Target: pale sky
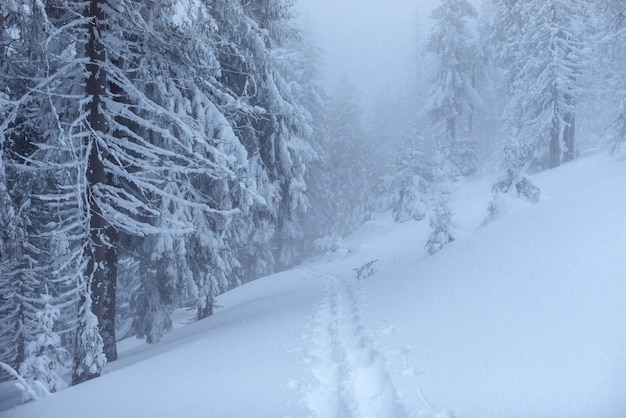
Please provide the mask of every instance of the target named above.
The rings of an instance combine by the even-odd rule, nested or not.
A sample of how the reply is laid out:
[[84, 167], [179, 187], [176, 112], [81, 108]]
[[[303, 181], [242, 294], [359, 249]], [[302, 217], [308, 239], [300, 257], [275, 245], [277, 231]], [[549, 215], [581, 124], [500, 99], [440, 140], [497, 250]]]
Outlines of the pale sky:
[[325, 84], [331, 93], [341, 74], [346, 73], [357, 86], [364, 100], [368, 101], [383, 91], [396, 91], [410, 80], [412, 65], [411, 61], [415, 56], [416, 20], [419, 11], [422, 37], [427, 36], [428, 28], [423, 28], [425, 24], [430, 25], [429, 12], [439, 4], [439, 0], [296, 0], [296, 9], [300, 11], [302, 19], [313, 34], [315, 43], [323, 52], [322, 67]]

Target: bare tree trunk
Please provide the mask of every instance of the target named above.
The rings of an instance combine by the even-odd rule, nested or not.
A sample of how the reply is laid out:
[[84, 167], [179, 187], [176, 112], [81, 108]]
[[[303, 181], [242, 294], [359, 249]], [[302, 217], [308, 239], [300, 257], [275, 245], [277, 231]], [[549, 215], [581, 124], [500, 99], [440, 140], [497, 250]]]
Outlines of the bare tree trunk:
[[108, 362], [117, 360], [116, 333], [115, 335], [116, 303], [117, 267], [118, 256], [117, 258], [117, 250], [118, 234], [116, 229], [112, 226], [108, 226], [105, 232], [109, 245], [107, 247], [105, 254], [105, 259], [106, 275], [104, 293], [105, 295], [102, 304], [102, 312], [99, 318], [101, 336], [103, 340], [103, 350]]
[[107, 93], [107, 73], [104, 65], [106, 58], [105, 49], [100, 37], [105, 28], [104, 0], [91, 0], [86, 13], [91, 20], [88, 25], [89, 35], [86, 51], [89, 61], [87, 68], [89, 75], [86, 84], [86, 95], [92, 99], [88, 106], [89, 113], [87, 121], [92, 133], [90, 140], [91, 145], [87, 171], [87, 187], [88, 209], [90, 213], [90, 244], [87, 250], [88, 263], [86, 272], [91, 284], [92, 300], [92, 311], [98, 319], [99, 329], [104, 345], [104, 352], [109, 362], [117, 359], [115, 336], [115, 299], [117, 264], [116, 246], [117, 234], [113, 227], [109, 226], [103, 216], [102, 210], [94, 196], [94, 190], [101, 184], [107, 184], [107, 178], [103, 161], [106, 157], [98, 144], [98, 135], [106, 132], [105, 117], [103, 113], [104, 105], [102, 100]]

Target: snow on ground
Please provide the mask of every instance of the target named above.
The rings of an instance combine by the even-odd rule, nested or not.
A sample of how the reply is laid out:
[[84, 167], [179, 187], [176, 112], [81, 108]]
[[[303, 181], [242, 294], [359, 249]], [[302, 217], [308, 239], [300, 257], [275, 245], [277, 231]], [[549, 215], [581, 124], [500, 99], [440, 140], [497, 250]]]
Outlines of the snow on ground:
[[[53, 395], [44, 400], [1, 412], [2, 417], [431, 417], [484, 418], [495, 417], [626, 417], [626, 222], [622, 221], [626, 200], [626, 160], [596, 155], [534, 177], [543, 192], [539, 205], [520, 204], [495, 221], [482, 225], [493, 179], [465, 180], [452, 200], [457, 222], [457, 240], [430, 258], [423, 249], [429, 229], [426, 221], [394, 225], [389, 215], [381, 215], [344, 241], [344, 249], [295, 269], [255, 281], [219, 297], [220, 308], [211, 318], [174, 329], [156, 347], [129, 340], [120, 344], [121, 359], [109, 365], [107, 375]], [[357, 280], [353, 269], [375, 259], [373, 276]], [[186, 322], [185, 312], [179, 312], [181, 322]]]

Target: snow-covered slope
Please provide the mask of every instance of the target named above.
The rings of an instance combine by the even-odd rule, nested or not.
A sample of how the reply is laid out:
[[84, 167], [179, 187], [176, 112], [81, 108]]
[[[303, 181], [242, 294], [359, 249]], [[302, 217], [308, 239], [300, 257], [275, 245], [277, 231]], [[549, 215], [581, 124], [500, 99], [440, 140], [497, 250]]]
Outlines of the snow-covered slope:
[[[534, 177], [544, 194], [539, 205], [519, 205], [495, 221], [482, 226], [492, 179], [465, 181], [452, 200], [457, 217], [457, 240], [432, 257], [427, 257], [423, 248], [429, 229], [426, 221], [395, 225], [386, 215], [368, 223], [345, 242], [345, 248], [307, 265], [255, 281], [220, 297], [221, 307], [213, 317], [174, 330], [156, 347], [124, 341], [121, 359], [109, 366], [107, 375], [41, 400], [0, 413], [4, 417], [418, 417], [626, 417], [626, 223], [623, 218], [626, 201], [626, 160], [596, 155]], [[357, 280], [353, 269], [376, 258], [374, 275]]]

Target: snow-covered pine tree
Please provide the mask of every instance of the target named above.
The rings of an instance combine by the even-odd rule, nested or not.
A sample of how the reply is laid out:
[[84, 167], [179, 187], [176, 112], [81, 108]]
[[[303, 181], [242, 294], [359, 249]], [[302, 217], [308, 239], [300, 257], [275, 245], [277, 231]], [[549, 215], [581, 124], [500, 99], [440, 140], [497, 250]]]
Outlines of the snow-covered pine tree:
[[447, 195], [439, 193], [434, 198], [434, 214], [430, 216], [429, 223], [430, 227], [433, 229], [427, 240], [425, 247], [429, 255], [432, 255], [442, 249], [447, 244], [455, 240], [454, 236], [451, 231], [452, 219], [452, 213], [449, 207], [447, 199]]
[[[142, 239], [132, 227], [120, 226], [122, 249], [130, 254], [134, 247], [142, 248], [139, 258], [142, 265], [141, 283], [133, 305], [136, 309], [135, 331], [155, 343], [170, 326], [169, 315], [174, 308], [186, 301], [201, 307], [207, 305], [206, 295], [218, 289], [224, 290], [238, 280], [229, 266], [238, 264], [236, 260], [225, 263], [217, 255], [229, 258], [235, 250], [221, 246], [220, 241], [237, 210], [245, 211], [249, 201], [240, 180], [245, 177], [246, 153], [225, 116], [236, 104], [237, 99], [217, 80], [221, 75], [220, 66], [215, 55], [217, 28], [207, 5], [191, 2], [160, 2], [160, 7], [130, 4], [123, 8], [130, 12], [108, 20], [117, 24], [114, 33], [125, 31], [134, 42], [128, 42], [123, 35], [116, 41], [124, 48], [111, 48], [113, 66], [109, 67], [112, 103], [108, 104], [109, 110], [123, 104], [111, 121], [112, 127], [120, 119], [119, 131], [126, 137], [129, 151], [150, 156], [149, 161], [140, 162], [131, 156], [132, 160], [146, 176], [138, 183], [130, 177], [122, 189], [148, 201], [152, 211], [135, 213], [134, 221], [139, 223], [139, 230], [146, 228], [150, 236]], [[141, 39], [133, 36], [135, 28], [144, 28]], [[220, 279], [207, 280], [207, 270]], [[202, 245], [197, 244], [200, 229], [202, 234]]]
[[[56, 328], [62, 338], [63, 347], [72, 348], [78, 335], [78, 330], [92, 313], [79, 311], [80, 296], [86, 292], [87, 282], [84, 274], [86, 266], [84, 245], [88, 234], [82, 197], [80, 191], [84, 189], [84, 159], [74, 153], [70, 148], [66, 148], [51, 137], [42, 149], [32, 155], [33, 161], [46, 161], [34, 164], [30, 169], [49, 180], [41, 190], [39, 185], [32, 187], [30, 223], [29, 236], [31, 243], [27, 248], [36, 262], [30, 269], [31, 274], [36, 273], [38, 282], [37, 293], [46, 300], [38, 305], [37, 317], [49, 309], [48, 305], [60, 311]], [[98, 332], [97, 322], [93, 332]]]
[[[15, 224], [14, 215], [14, 209], [6, 187], [5, 164], [4, 153], [0, 145], [0, 235], [0, 345], [0, 361], [14, 365], [14, 345], [12, 341], [11, 325], [6, 320], [10, 314], [10, 309], [8, 305], [8, 297], [11, 290], [9, 286], [8, 273], [11, 269], [11, 261], [12, 255], [7, 254], [8, 248], [8, 238], [11, 234]], [[3, 369], [0, 373], [0, 381], [3, 378], [6, 372]]]
[[291, 2], [276, 0], [260, 3], [219, 0], [213, 5], [212, 12], [220, 33], [220, 39], [216, 46], [221, 69], [219, 80], [237, 99], [237, 105], [228, 110], [228, 119], [248, 153], [249, 176], [247, 186], [256, 192], [257, 198], [252, 200], [247, 221], [231, 224], [238, 228], [231, 236], [242, 243], [237, 253], [249, 279], [291, 264], [299, 257], [297, 247], [302, 235], [299, 219], [307, 206], [304, 180], [306, 153], [310, 148], [303, 140], [307, 131], [305, 112], [297, 102], [289, 75], [280, 73], [280, 63], [289, 39], [297, 34], [288, 24]]
[[268, 59], [265, 40], [261, 35], [257, 24], [246, 15], [240, 1], [217, 0], [212, 6], [211, 15], [215, 22], [216, 30], [220, 34], [215, 43], [215, 54], [220, 70], [216, 77], [225, 92], [220, 101], [227, 117], [228, 122], [241, 142], [246, 148], [248, 172], [245, 187], [253, 193], [241, 202], [246, 202], [248, 207], [241, 215], [234, 218], [227, 233], [240, 261], [244, 265], [243, 279], [250, 279], [272, 271], [274, 262], [270, 241], [274, 231], [269, 210], [267, 206], [272, 200], [267, 200], [273, 189], [269, 185], [270, 181], [262, 163], [259, 151], [259, 132], [256, 127], [257, 122], [261, 117], [262, 108], [256, 106], [261, 74]]
[[321, 85], [319, 71], [319, 51], [306, 31], [302, 31], [295, 37], [290, 37], [287, 41], [286, 48], [281, 49], [282, 58], [279, 62], [279, 67], [286, 80], [295, 101], [301, 105], [303, 110], [300, 115], [303, 120], [302, 138], [306, 141], [307, 147], [304, 151], [306, 168], [305, 175], [306, 192], [308, 203], [306, 214], [302, 216], [303, 239], [303, 246], [305, 253], [318, 250], [314, 242], [321, 237], [327, 237], [333, 234], [334, 223], [336, 214], [334, 209], [332, 191], [329, 186], [332, 182], [332, 172], [329, 161], [329, 156], [332, 151], [328, 146], [327, 121], [328, 116], [326, 110], [328, 98]]
[[504, 116], [510, 134], [516, 138], [512, 142], [522, 145], [530, 154], [525, 158], [533, 163], [534, 169], [552, 168], [575, 157], [575, 124], [576, 104], [585, 90], [585, 80], [582, 74], [586, 59], [586, 46], [581, 23], [585, 21], [586, 12], [583, 2], [577, 0], [523, 1], [494, 0], [495, 10], [490, 25], [488, 42], [492, 43], [496, 63], [506, 70], [508, 77], [508, 86], [512, 97]]
[[[3, 54], [0, 60], [5, 76], [0, 81], [3, 92], [1, 106], [0, 138], [6, 171], [5, 183], [9, 191], [12, 208], [6, 209], [12, 220], [3, 238], [7, 258], [3, 259], [6, 274], [5, 311], [0, 332], [12, 333], [12, 345], [9, 349], [12, 354], [6, 361], [17, 369], [24, 360], [26, 347], [34, 337], [37, 317], [44, 307], [35, 302], [44, 291], [53, 299], [53, 304], [62, 308], [62, 315], [70, 314], [74, 321], [62, 321], [61, 332], [68, 333], [75, 324], [75, 316], [71, 314], [73, 302], [77, 301], [75, 259], [65, 257], [69, 246], [64, 237], [75, 232], [73, 219], [68, 215], [76, 205], [72, 203], [65, 207], [67, 200], [77, 201], [74, 187], [65, 188], [67, 183], [57, 182], [69, 172], [76, 173], [77, 166], [59, 164], [58, 156], [64, 154], [59, 150], [58, 134], [63, 128], [59, 115], [73, 112], [70, 108], [58, 111], [49, 89], [50, 85], [60, 85], [60, 80], [55, 78], [54, 71], [58, 63], [48, 51], [63, 55], [60, 45], [49, 38], [52, 26], [44, 3], [34, 1], [3, 3], [2, 15], [6, 17], [2, 31]], [[79, 260], [82, 256], [82, 248], [74, 247], [77, 251]], [[68, 271], [69, 275], [57, 274]]]
[[502, 214], [509, 207], [514, 204], [515, 199], [521, 199], [533, 203], [537, 203], [540, 199], [540, 190], [534, 183], [530, 177], [524, 173], [525, 162], [527, 154], [523, 145], [514, 142], [506, 145], [504, 150], [505, 156], [502, 166], [504, 173], [496, 183], [492, 187], [493, 198], [488, 207], [488, 212], [485, 222], [493, 220]]
[[452, 230], [453, 224], [453, 214], [449, 206], [449, 199], [452, 189], [452, 181], [454, 177], [450, 172], [447, 159], [440, 152], [433, 156], [429, 169], [428, 178], [430, 182], [431, 204], [433, 212], [429, 219], [429, 224], [432, 230], [425, 245], [427, 252], [431, 255], [438, 251], [447, 244], [455, 240]]
[[299, 35], [291, 25], [293, 0], [272, 0], [261, 4], [246, 3], [244, 6], [262, 30], [266, 30], [270, 37], [265, 41], [270, 53], [269, 72], [261, 85], [262, 99], [257, 105], [261, 105], [268, 113], [261, 121], [261, 156], [267, 168], [272, 172], [269, 179], [273, 178], [280, 196], [275, 209], [276, 230], [272, 245], [276, 248], [276, 269], [282, 269], [291, 266], [302, 258], [302, 219], [309, 205], [304, 177], [307, 163], [312, 159], [312, 150], [307, 141], [310, 137], [312, 128], [307, 117], [307, 110], [299, 101], [299, 87], [306, 82], [298, 73], [297, 62], [290, 62], [290, 55], [298, 53], [296, 41]]
[[[194, 200], [208, 198], [222, 213], [204, 213], [196, 208], [184, 208], [175, 202], [161, 208], [178, 213], [174, 218], [193, 222], [196, 231], [184, 237], [160, 235], [145, 245], [149, 252], [142, 256], [146, 265], [157, 262], [152, 286], [147, 282], [141, 286], [131, 305], [138, 309], [135, 321], [135, 331], [155, 342], [169, 326], [169, 312], [176, 305], [188, 303], [196, 306], [198, 318], [211, 314], [216, 296], [247, 278], [272, 271], [278, 259], [287, 265], [301, 233], [296, 218], [290, 219], [303, 209], [303, 187], [302, 174], [304, 170], [303, 155], [308, 152], [301, 138], [307, 134], [306, 113], [299, 107], [295, 90], [298, 86], [289, 76], [281, 65], [281, 54], [294, 52], [286, 44], [291, 38], [280, 39], [283, 33], [292, 34], [292, 30], [277, 20], [286, 18], [285, 6], [268, 5], [268, 9], [249, 4], [244, 7], [239, 2], [225, 1], [215, 3], [206, 13], [204, 27], [219, 32], [219, 36], [191, 34], [202, 20], [185, 21], [186, 31], [195, 41], [186, 40], [197, 50], [203, 50], [205, 56], [215, 60], [219, 70], [213, 73], [188, 62], [199, 79], [213, 80], [209, 95], [202, 99], [194, 98], [196, 109], [207, 109], [212, 102], [223, 116], [221, 135], [230, 135], [233, 142], [241, 141], [247, 147], [248, 169], [240, 165], [238, 170], [246, 183], [242, 186], [236, 182], [212, 181], [198, 177], [192, 180], [193, 187], [184, 189]], [[175, 259], [167, 249], [176, 249], [182, 256]], [[238, 163], [246, 159], [246, 153], [239, 150]], [[176, 103], [179, 93], [171, 93], [169, 101]], [[202, 120], [216, 117], [208, 115], [195, 115]], [[296, 205], [285, 206], [296, 195]], [[155, 329], [151, 329], [149, 317], [154, 319]], [[273, 124], [267, 125], [268, 120], [276, 120]], [[236, 205], [238, 212], [230, 210]]]
[[[23, 219], [15, 208], [7, 187], [12, 185], [7, 180], [5, 167], [8, 161], [1, 147], [0, 150], [0, 287], [0, 360], [16, 370], [24, 357], [25, 346], [28, 336], [25, 320], [26, 311], [25, 298], [30, 295], [28, 281], [20, 271], [24, 260], [21, 246], [24, 241], [24, 230]], [[0, 373], [0, 380], [6, 377], [3, 369]]]
[[133, 305], [141, 285], [141, 263], [136, 254], [127, 254], [121, 252], [118, 263], [118, 270], [116, 300], [116, 337], [119, 341], [136, 335], [133, 328], [133, 321], [135, 310]]
[[[2, 145], [10, 138], [11, 152], [21, 159], [11, 182], [24, 177], [23, 195], [9, 197], [16, 208], [27, 202], [29, 229], [26, 249], [39, 257], [23, 270], [34, 276], [24, 287], [35, 298], [47, 284], [56, 306], [62, 306], [60, 323], [68, 325], [61, 339], [76, 339], [71, 348], [74, 359], [74, 383], [97, 376], [106, 361], [115, 359], [115, 310], [118, 257], [123, 256], [129, 266], [141, 265], [139, 281], [131, 287], [138, 295], [124, 299], [134, 308], [137, 333], [155, 342], [168, 327], [170, 310], [185, 303], [197, 306], [199, 318], [210, 314], [217, 295], [245, 278], [272, 270], [278, 259], [283, 266], [295, 261], [302, 234], [299, 217], [306, 206], [304, 175], [310, 147], [303, 141], [311, 134], [306, 110], [299, 103], [298, 78], [285, 68], [286, 40], [295, 33], [285, 24], [290, 4], [277, 0], [264, 4], [222, 0], [209, 4], [190, 1], [166, 1], [151, 5], [123, 0], [75, 2], [29, 2], [22, 19], [26, 24], [17, 31], [6, 31], [7, 45], [29, 40], [19, 60], [3, 60], [3, 66], [23, 63], [26, 76], [4, 79], [25, 85], [2, 88]], [[10, 39], [12, 33], [21, 34], [19, 39]]]
[[620, 0], [607, 0], [595, 4], [597, 28], [595, 32], [600, 41], [594, 47], [602, 53], [596, 53], [598, 64], [596, 65], [602, 76], [598, 77], [604, 84], [597, 87], [603, 92], [602, 97], [612, 97], [616, 100], [617, 110], [614, 122], [611, 127], [612, 145], [612, 152], [618, 152], [621, 148], [623, 143], [626, 139], [626, 72], [620, 58], [626, 54], [626, 5]]
[[[424, 133], [430, 122], [426, 106], [428, 95], [422, 93], [428, 90], [429, 77], [426, 73], [427, 61], [424, 55], [424, 43], [419, 9], [415, 16], [415, 34], [413, 62], [414, 68], [412, 89], [392, 93], [386, 92], [377, 97], [372, 117], [372, 135], [376, 142], [377, 156], [376, 163], [388, 161], [382, 172], [383, 181], [377, 194], [384, 196], [384, 204], [379, 207], [384, 210], [391, 209], [395, 222], [405, 222], [411, 220], [422, 220], [425, 216], [427, 198], [430, 188], [430, 171], [429, 160], [432, 153]], [[386, 150], [391, 158], [379, 155]]]
[[[17, 65], [20, 55], [26, 53], [28, 44], [18, 35], [20, 29], [28, 25], [26, 13], [16, 2], [1, 2], [0, 7], [0, 15], [4, 17], [0, 30], [0, 91], [0, 360], [15, 369], [23, 359], [26, 340], [24, 320], [25, 307], [21, 295], [25, 296], [26, 284], [17, 272], [22, 258], [20, 245], [23, 241], [24, 225], [13, 197], [10, 192], [13, 188], [14, 183], [11, 178], [11, 169], [12, 165], [10, 135], [6, 131], [9, 125], [10, 114], [14, 111], [10, 103], [16, 94], [28, 87], [25, 83], [17, 83], [14, 76], [25, 75], [21, 66]], [[0, 372], [0, 379], [8, 377], [3, 368]]]
[[361, 114], [357, 89], [347, 75], [343, 75], [334, 94], [330, 97], [328, 102], [327, 133], [329, 166], [331, 181], [329, 188], [333, 197], [335, 216], [334, 233], [341, 237], [348, 233], [368, 219], [373, 208], [372, 189], [372, 183], [368, 175], [370, 169], [374, 163], [371, 149], [367, 136], [362, 127]]
[[[615, 143], [620, 143], [626, 141], [626, 72], [621, 73], [621, 81], [619, 91], [618, 89], [619, 100], [621, 104], [619, 110], [616, 122], [616, 128]], [[620, 2], [614, 2], [615, 6], [615, 20], [612, 26], [614, 29], [614, 36], [619, 47], [623, 54], [626, 50], [626, 6]]]
[[434, 24], [426, 45], [426, 51], [434, 55], [435, 59], [431, 83], [432, 87], [426, 107], [435, 127], [436, 136], [442, 136], [438, 148], [457, 167], [460, 175], [468, 175], [476, 171], [477, 163], [472, 144], [468, 141], [467, 136], [470, 129], [474, 106], [480, 104], [481, 100], [473, 85], [476, 51], [472, 36], [467, 27], [467, 19], [475, 19], [478, 13], [467, 0], [442, 0], [441, 4], [431, 14]]
[[[20, 79], [35, 83], [22, 89], [11, 89], [12, 96], [3, 103], [3, 135], [12, 139], [29, 138], [24, 144], [36, 148], [20, 150], [23, 166], [43, 169], [60, 168], [58, 176], [49, 176], [32, 194], [34, 205], [33, 239], [39, 241], [31, 248], [68, 257], [64, 265], [42, 270], [36, 283], [59, 281], [63, 286], [53, 286], [55, 298], [73, 294], [75, 319], [73, 334], [77, 339], [73, 352], [75, 359], [74, 381], [78, 382], [98, 374], [103, 364], [102, 347], [110, 361], [115, 358], [114, 320], [117, 252], [131, 241], [144, 249], [147, 236], [168, 235], [191, 229], [191, 218], [176, 219], [183, 211], [162, 211], [164, 202], [168, 201], [219, 219], [232, 215], [231, 201], [222, 201], [220, 194], [227, 189], [231, 195], [242, 195], [239, 179], [243, 177], [246, 155], [217, 104], [228, 101], [228, 95], [215, 79], [220, 69], [211, 53], [211, 38], [217, 37], [205, 6], [194, 6], [205, 30], [206, 36], [194, 42], [195, 37], [185, 38], [185, 32], [196, 23], [179, 13], [172, 2], [161, 2], [158, 6], [126, 1], [106, 2], [94, 0], [86, 3], [32, 2], [33, 9], [26, 14], [31, 20], [20, 33], [35, 39], [32, 28], [44, 28], [42, 41], [32, 42], [43, 49], [36, 55], [29, 55], [18, 61], [40, 73]], [[67, 237], [56, 244], [66, 248], [48, 246], [51, 228]], [[52, 203], [55, 221], [38, 216]], [[221, 185], [215, 194], [206, 194], [216, 185]], [[85, 278], [84, 256], [90, 263]], [[163, 269], [177, 266], [164, 262]]]
[[72, 372], [72, 384], [77, 384], [99, 376], [103, 368], [107, 364], [107, 359], [104, 353], [104, 344], [100, 334], [98, 318], [93, 312], [89, 283], [86, 279], [81, 283], [80, 292], [80, 300], [77, 317], [79, 319], [77, 328], [75, 332], [76, 336], [72, 350], [74, 361]]
[[[405, 211], [401, 207], [409, 208], [413, 202], [420, 206], [418, 189], [423, 189], [421, 179], [426, 159], [424, 129], [428, 124], [426, 115], [423, 111], [422, 99], [426, 96], [418, 93], [426, 81], [423, 79], [415, 82], [415, 89], [406, 89], [396, 92], [383, 92], [377, 96], [369, 117], [367, 135], [372, 149], [376, 150], [375, 163], [367, 170], [371, 179], [373, 194], [375, 198], [375, 209], [385, 211], [391, 207], [395, 214]], [[407, 217], [401, 215], [396, 220], [401, 222], [414, 218], [411, 214]], [[418, 197], [414, 201], [411, 196]]]
[[38, 396], [42, 397], [66, 388], [68, 384], [65, 379], [71, 369], [71, 354], [62, 347], [61, 338], [54, 329], [54, 325], [60, 316], [59, 308], [54, 308], [51, 304], [53, 297], [43, 294], [37, 302], [43, 305], [37, 313], [33, 340], [26, 345], [24, 361], [19, 366], [19, 373], [27, 383], [30, 388], [22, 387], [23, 393], [27, 398], [29, 392], [28, 389], [32, 388]]
[[425, 197], [430, 190], [429, 177], [428, 172], [430, 168], [428, 164], [423, 150], [424, 142], [422, 137], [416, 133], [403, 141], [397, 152], [397, 173], [394, 177], [392, 183], [391, 209], [395, 222], [405, 222], [411, 220], [420, 220], [424, 219], [426, 210]]
[[59, 330], [64, 346], [69, 347], [82, 318], [78, 317], [79, 295], [84, 284], [84, 242], [87, 230], [82, 196], [86, 168], [82, 141], [70, 134], [79, 115], [77, 101], [83, 87], [71, 81], [82, 78], [81, 65], [75, 65], [75, 45], [73, 36], [66, 37], [54, 28], [62, 27], [70, 34], [83, 23], [74, 21], [76, 16], [68, 17], [68, 10], [55, 2], [45, 3], [33, 1], [12, 4], [17, 7], [10, 16], [21, 15], [8, 30], [14, 34], [19, 34], [4, 58], [9, 58], [7, 67], [8, 96], [4, 106], [6, 118], [2, 122], [3, 146], [11, 156], [11, 178], [14, 204], [18, 208], [23, 226], [19, 250], [14, 254], [12, 276], [13, 324], [20, 327], [15, 337], [18, 363], [23, 363], [25, 348], [35, 336], [36, 319], [45, 307], [34, 302], [44, 292], [51, 298], [51, 303], [60, 310]]

